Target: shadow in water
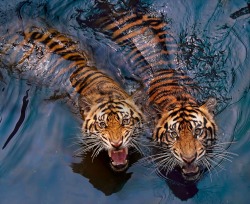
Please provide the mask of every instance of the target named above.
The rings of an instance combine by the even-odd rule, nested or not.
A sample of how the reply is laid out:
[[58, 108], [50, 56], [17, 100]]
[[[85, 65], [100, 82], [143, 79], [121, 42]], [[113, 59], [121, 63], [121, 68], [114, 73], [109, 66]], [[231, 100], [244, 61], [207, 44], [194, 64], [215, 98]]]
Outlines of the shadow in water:
[[239, 10], [235, 12], [230, 15], [231, 18], [234, 19], [238, 18], [244, 15], [250, 14], [250, 2], [248, 2], [246, 7], [242, 8]]
[[[197, 180], [195, 181], [189, 181], [185, 180], [181, 174], [180, 170], [177, 168], [176, 168], [171, 171], [172, 172], [167, 173], [167, 175], [165, 178], [165, 181], [171, 190], [173, 194], [181, 200], [184, 201], [189, 199], [193, 197], [197, 194], [199, 190], [197, 187]], [[162, 171], [160, 171], [161, 177], [166, 174], [166, 172]]]
[[[86, 178], [88, 178], [90, 183], [97, 189], [103, 192], [107, 196], [117, 192], [121, 190], [128, 180], [131, 178], [132, 172], [128, 173], [127, 174], [127, 170], [124, 172], [114, 172], [111, 168], [109, 163], [110, 161], [108, 157], [107, 152], [101, 152], [98, 156], [93, 159], [91, 157], [92, 152], [90, 152], [83, 156], [82, 157], [82, 161], [79, 163], [72, 163], [71, 166], [73, 172], [80, 174]], [[129, 157], [129, 167], [134, 163], [138, 161], [141, 157], [142, 156], [138, 153], [132, 153]]]
[[23, 98], [23, 102], [21, 110], [20, 117], [16, 124], [14, 129], [9, 136], [3, 146], [2, 149], [4, 149], [8, 144], [14, 136], [15, 136], [19, 129], [22, 125], [25, 119], [25, 115], [26, 111], [29, 101], [28, 99], [29, 95], [28, 96], [29, 88], [26, 92], [26, 94]]

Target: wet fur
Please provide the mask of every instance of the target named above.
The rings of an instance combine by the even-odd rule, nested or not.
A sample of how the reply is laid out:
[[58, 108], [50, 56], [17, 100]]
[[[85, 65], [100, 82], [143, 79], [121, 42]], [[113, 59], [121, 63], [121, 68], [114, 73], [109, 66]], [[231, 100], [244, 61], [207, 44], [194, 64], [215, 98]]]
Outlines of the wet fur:
[[[104, 150], [118, 150], [123, 147], [139, 146], [138, 141], [139, 136], [138, 131], [142, 129], [143, 115], [140, 110], [134, 102], [132, 97], [127, 94], [114, 80], [96, 68], [89, 65], [89, 59], [86, 53], [80, 50], [77, 43], [67, 36], [53, 29], [44, 29], [33, 26], [29, 26], [25, 25], [26, 29], [24, 31], [15, 29], [6, 33], [6, 35], [1, 37], [3, 44], [0, 50], [1, 54], [1, 63], [6, 67], [23, 77], [29, 79], [31, 76], [47, 86], [60, 86], [69, 93], [69, 97], [78, 104], [81, 115], [84, 121], [82, 127], [82, 142], [88, 146], [84, 146], [85, 150], [79, 150], [83, 153], [87, 150], [93, 150], [93, 156]], [[113, 146], [114, 143], [122, 143], [118, 148]], [[129, 123], [124, 124], [125, 118]], [[99, 123], [106, 124], [102, 127]], [[130, 139], [135, 136], [137, 139]]]
[[[214, 163], [212, 158], [207, 158], [211, 156], [216, 141], [217, 127], [213, 113], [216, 105], [216, 101], [213, 97], [201, 106], [191, 94], [199, 89], [199, 86], [188, 76], [177, 68], [175, 59], [178, 52], [177, 45], [171, 33], [167, 27], [167, 23], [160, 17], [156, 15], [146, 14], [142, 12], [133, 10], [122, 12], [111, 12], [104, 9], [103, 13], [97, 18], [94, 17], [88, 22], [78, 19], [79, 24], [85, 24], [103, 33], [119, 45], [123, 50], [127, 58], [131, 63], [132, 67], [128, 70], [143, 82], [147, 96], [147, 100], [148, 108], [152, 110], [150, 117], [155, 119], [155, 124], [153, 130], [153, 140], [157, 142], [158, 153], [150, 157], [160, 169], [164, 168], [168, 172], [179, 166], [182, 171], [184, 177], [188, 180], [196, 180], [204, 167], [210, 170]], [[221, 155], [223, 155], [223, 149], [221, 149]]]

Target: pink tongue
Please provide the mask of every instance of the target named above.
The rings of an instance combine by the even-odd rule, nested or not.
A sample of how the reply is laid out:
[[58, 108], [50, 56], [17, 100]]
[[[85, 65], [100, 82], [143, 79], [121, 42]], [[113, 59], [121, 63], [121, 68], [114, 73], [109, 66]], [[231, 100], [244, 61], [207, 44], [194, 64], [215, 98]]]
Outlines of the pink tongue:
[[118, 151], [111, 151], [111, 158], [113, 162], [117, 165], [122, 164], [124, 164], [126, 160], [126, 155], [127, 157], [125, 149], [122, 149]]

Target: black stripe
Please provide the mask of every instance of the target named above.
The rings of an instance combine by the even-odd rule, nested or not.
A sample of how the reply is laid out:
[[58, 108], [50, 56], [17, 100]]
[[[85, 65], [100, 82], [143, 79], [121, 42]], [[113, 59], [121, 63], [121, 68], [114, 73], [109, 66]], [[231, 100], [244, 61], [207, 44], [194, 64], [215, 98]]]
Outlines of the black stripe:
[[100, 110], [106, 106], [106, 105], [110, 103], [110, 101], [103, 103], [99, 105], [98, 109]]
[[102, 78], [106, 78], [107, 80], [107, 77], [103, 75], [99, 76], [98, 76], [92, 79], [91, 82], [91, 83], [86, 83], [86, 79], [80, 86], [81, 87], [78, 91], [78, 93], [81, 93], [83, 90], [84, 89], [88, 86], [90, 86], [90, 84], [93, 83], [95, 83], [95, 80]]
[[120, 109], [120, 110], [124, 108], [123, 107], [117, 106], [115, 106], [115, 108]]
[[[100, 74], [100, 72], [93, 72], [93, 70], [86, 70], [83, 74], [87, 73], [85, 74], [87, 75], [83, 78], [82, 78], [77, 81], [76, 82], [73, 87], [77, 87], [75, 86], [86, 83], [89, 78], [97, 74]], [[92, 72], [90, 73], [87, 72]], [[81, 73], [80, 76], [82, 75]]]
[[[122, 28], [125, 26], [130, 25], [128, 24], [133, 23], [139, 20], [143, 20], [142, 19], [143, 16], [141, 15], [138, 15], [134, 16], [134, 17], [127, 20], [126, 21], [122, 20], [123, 22], [116, 26], [117, 29], [121, 29]], [[118, 23], [121, 19], [123, 19], [129, 15], [125, 15], [123, 16], [119, 16], [114, 22]], [[135, 26], [139, 26], [137, 25], [139, 24], [135, 25]], [[130, 27], [129, 29], [131, 29]], [[110, 28], [109, 30], [111, 30]]]
[[[77, 69], [73, 72], [71, 76], [76, 75], [75, 77], [80, 74], [80, 76], [88, 71], [93, 71], [93, 69], [87, 66], [79, 66], [81, 67], [77, 67]], [[86, 69], [83, 73], [81, 71], [85, 68]], [[79, 73], [80, 71], [81, 73]]]
[[75, 53], [71, 51], [68, 51], [64, 46], [65, 51], [60, 53], [59, 54], [64, 57], [65, 56], [69, 54]]
[[39, 39], [44, 35], [38, 32], [33, 32], [31, 36], [30, 37], [31, 40], [37, 40]]
[[163, 84], [158, 86], [151, 90], [150, 89], [149, 96], [150, 97], [160, 89], [165, 88], [163, 87], [173, 86], [180, 87], [178, 83], [165, 83]]
[[134, 42], [130, 39], [132, 38], [127, 38], [129, 39], [125, 39], [121, 42], [117, 43], [120, 47], [126, 47], [124, 46], [130, 47], [130, 48], [134, 46]]
[[[158, 104], [159, 107], [163, 107], [171, 101], [167, 98], [166, 98], [164, 99], [159, 103]], [[161, 98], [167, 95], [164, 95], [159, 98]], [[168, 95], [169, 95], [169, 94], [168, 93]], [[155, 100], [156, 102], [156, 99]]]
[[59, 44], [58, 42], [55, 42], [51, 43], [48, 47], [51, 49]]
[[[145, 57], [141, 53], [139, 53], [140, 55], [139, 56], [136, 56], [136, 58], [135, 59], [133, 59], [133, 61], [134, 63], [139, 62], [140, 60], [143, 60], [146, 61]], [[132, 57], [131, 57], [131, 60], [132, 60]], [[134, 57], [135, 57], [135, 56]]]
[[161, 137], [159, 137], [159, 132], [161, 128], [160, 126], [158, 129], [157, 127], [156, 134], [156, 138], [157, 140]]
[[171, 95], [173, 95], [172, 92], [172, 90], [165, 90], [161, 91], [155, 98], [154, 96], [154, 101], [156, 101], [162, 98], [163, 97], [167, 97]]
[[189, 110], [185, 109], [183, 110], [187, 112], [190, 114], [192, 113], [197, 114], [200, 112], [194, 109]]
[[[132, 33], [136, 32], [141, 29], [142, 26], [140, 25], [134, 25], [134, 26], [129, 28], [126, 30], [125, 30], [121, 33], [115, 37], [112, 38], [114, 39], [112, 40], [117, 41], [121, 38], [131, 34]], [[131, 38], [126, 38], [129, 39], [133, 39]]]
[[56, 50], [52, 51], [62, 56], [61, 53], [57, 53], [60, 51], [65, 50], [65, 46], [63, 46], [63, 47], [55, 49]]
[[52, 40], [50, 36], [46, 37], [43, 41], [39, 41], [42, 43], [46, 45]]
[[171, 145], [173, 138], [170, 140], [171, 136], [169, 135], [165, 137], [167, 142], [167, 145], [168, 147], [171, 146]]
[[78, 55], [68, 57], [67, 60], [74, 61], [78, 61], [82, 60], [86, 61], [86, 59], [81, 56], [80, 55], [76, 53]]
[[[81, 76], [82, 76], [89, 72], [93, 72], [95, 70], [90, 69], [86, 69], [90, 67], [82, 66], [78, 68], [71, 74], [70, 80], [72, 83], [72, 79], [73, 80], [77, 77], [81, 78]], [[79, 82], [78, 80], [75, 84], [79, 83]], [[86, 70], [83, 71], [84, 67]], [[74, 77], [71, 76], [75, 75], [74, 76]]]
[[[173, 73], [175, 72], [171, 69], [165, 69], [167, 70], [161, 69], [163, 70], [158, 70], [155, 72], [154, 73], [153, 78], [155, 78], [159, 77], [159, 76], [163, 78], [168, 77], [164, 75], [176, 74], [173, 76], [176, 76], [177, 75], [178, 77], [178, 73]], [[150, 77], [149, 75], [145, 80], [151, 81], [152, 79], [151, 75]]]
[[88, 126], [90, 119], [87, 119], [86, 122], [85, 129], [89, 128], [88, 127]]
[[161, 78], [154, 81], [150, 83], [150, 86], [157, 85], [155, 84], [160, 83], [166, 81], [170, 81], [170, 83], [174, 83], [179, 84], [179, 80], [174, 77], [164, 76], [166, 75], [162, 76]]
[[195, 118], [196, 118], [196, 116], [191, 114], [189, 114], [188, 117]]
[[166, 120], [168, 120], [168, 118], [173, 118], [177, 116], [177, 114], [181, 111], [179, 110], [175, 111], [173, 113], [169, 114]]

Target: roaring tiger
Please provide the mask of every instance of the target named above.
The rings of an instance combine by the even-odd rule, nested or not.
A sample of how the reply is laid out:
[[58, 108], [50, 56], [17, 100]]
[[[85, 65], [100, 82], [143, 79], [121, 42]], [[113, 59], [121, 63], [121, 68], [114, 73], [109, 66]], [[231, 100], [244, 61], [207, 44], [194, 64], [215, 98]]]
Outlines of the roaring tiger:
[[89, 60], [87, 56], [79, 47], [75, 41], [53, 29], [42, 29], [35, 26], [26, 26], [23, 32], [16, 29], [7, 30], [7, 33], [1, 37], [0, 56], [1, 67], [5, 67], [13, 72], [26, 79], [35, 78], [35, 81], [54, 87], [67, 90], [68, 95], [77, 103], [83, 120], [82, 129], [82, 142], [85, 144], [80, 152], [85, 153], [86, 151], [93, 150], [92, 156], [94, 157], [104, 150], [109, 154], [111, 166], [114, 171], [124, 171], [128, 166], [128, 149], [132, 147], [140, 151], [139, 143], [139, 137], [142, 132], [144, 117], [137, 105], [133, 102], [133, 97], [129, 95], [113, 80], [102, 72], [94, 67], [89, 65]]
[[105, 11], [105, 8], [103, 13], [88, 20], [82, 20], [80, 14], [77, 18], [79, 25], [91, 27], [99, 32], [103, 33], [121, 47], [126, 57], [131, 63], [131, 67], [129, 71], [142, 80], [147, 94], [147, 100], [149, 108], [153, 106], [155, 113], [155, 123], [153, 131], [153, 139], [158, 145], [159, 152], [151, 157], [159, 169], [164, 169], [167, 173], [177, 168], [185, 180], [196, 181], [207, 168], [209, 170], [216, 165], [218, 161], [214, 160], [215, 154], [223, 155], [223, 150], [215, 147], [217, 127], [214, 118], [213, 112], [216, 105], [216, 99], [210, 97], [205, 104], [199, 104], [192, 94], [197, 88], [195, 82], [178, 68], [175, 61], [177, 50], [177, 44], [167, 28], [167, 24], [163, 19], [152, 14], [146, 14], [142, 12], [133, 10], [122, 12]]

